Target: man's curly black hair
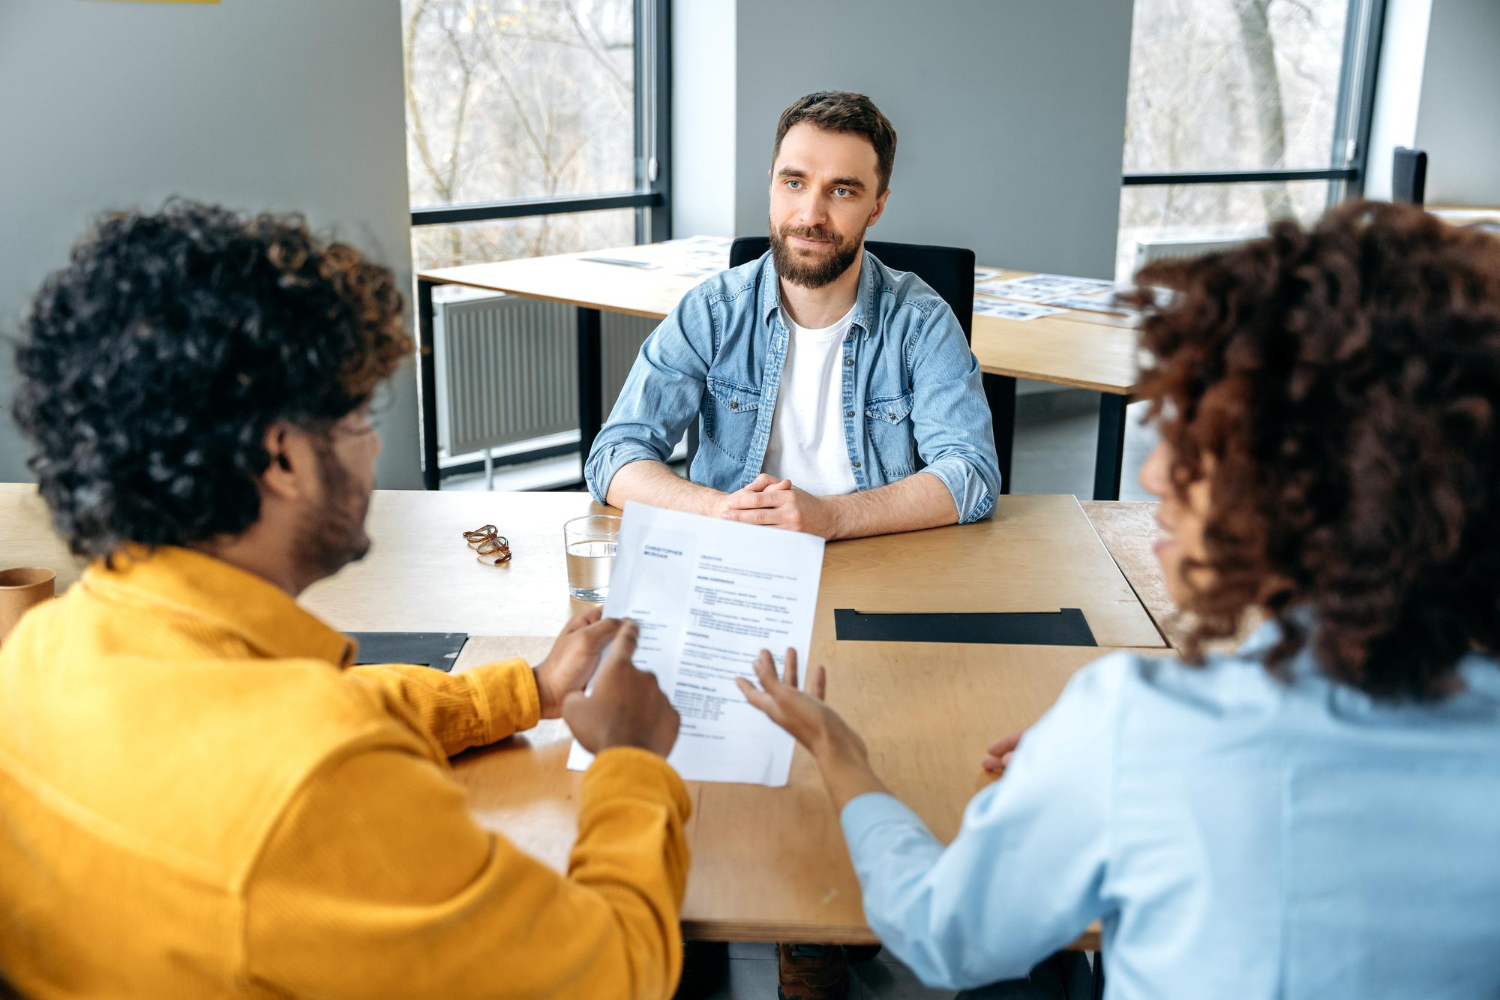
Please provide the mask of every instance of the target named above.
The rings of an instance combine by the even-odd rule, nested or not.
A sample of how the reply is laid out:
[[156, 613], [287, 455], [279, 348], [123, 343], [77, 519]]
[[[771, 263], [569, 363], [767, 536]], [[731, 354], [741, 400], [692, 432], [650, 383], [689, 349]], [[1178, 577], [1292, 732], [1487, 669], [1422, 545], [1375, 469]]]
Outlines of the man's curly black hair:
[[76, 555], [107, 558], [125, 543], [185, 545], [246, 531], [261, 515], [256, 480], [271, 460], [263, 442], [267, 428], [280, 419], [319, 433], [364, 404], [413, 348], [403, 326], [403, 300], [391, 273], [344, 244], [314, 237], [301, 215], [244, 217], [211, 205], [173, 199], [157, 214], [130, 212], [106, 215], [73, 248], [69, 264], [46, 279], [23, 322], [15, 357], [22, 380], [14, 403], [16, 421], [37, 446], [29, 461], [60, 532]]
[[[1141, 386], [1173, 454], [1171, 477], [1179, 494], [1205, 476], [1210, 484], [1204, 539], [1211, 580], [1187, 604], [1199, 622], [1184, 651], [1196, 658], [1204, 640], [1231, 635], [1248, 608], [1263, 607], [1281, 624], [1283, 637], [1266, 662], [1277, 673], [1308, 642], [1326, 674], [1383, 699], [1429, 699], [1450, 690], [1455, 663], [1465, 652], [1500, 652], [1500, 239], [1451, 226], [1411, 206], [1356, 201], [1331, 211], [1313, 228], [1278, 222], [1267, 238], [1196, 260], [1156, 262], [1137, 280], [1177, 291], [1170, 305], [1157, 309], [1143, 290], [1136, 299], [1148, 308], [1141, 343], [1150, 356]], [[1313, 635], [1303, 625], [1299, 608], [1313, 612]]]

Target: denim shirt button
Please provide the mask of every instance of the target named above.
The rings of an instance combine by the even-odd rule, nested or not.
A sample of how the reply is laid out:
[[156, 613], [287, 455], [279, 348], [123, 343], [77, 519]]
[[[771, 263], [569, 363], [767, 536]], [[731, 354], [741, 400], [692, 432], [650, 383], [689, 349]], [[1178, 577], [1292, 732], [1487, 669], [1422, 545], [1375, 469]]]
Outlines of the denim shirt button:
[[845, 366], [853, 366], [855, 361], [851, 358], [845, 360]]
[[855, 411], [851, 409], [846, 411], [845, 416], [851, 418], [855, 416]]
[[737, 409], [738, 405], [737, 397], [732, 399], [729, 404], [731, 409]]
[[853, 468], [860, 468], [861, 464], [858, 460], [854, 460], [852, 464]]

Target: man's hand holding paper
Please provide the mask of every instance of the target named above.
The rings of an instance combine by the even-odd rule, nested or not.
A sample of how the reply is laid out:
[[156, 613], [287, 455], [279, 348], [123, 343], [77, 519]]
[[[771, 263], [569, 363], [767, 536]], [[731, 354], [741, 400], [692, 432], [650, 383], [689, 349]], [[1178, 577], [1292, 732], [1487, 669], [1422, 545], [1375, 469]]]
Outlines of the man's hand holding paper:
[[[687, 779], [782, 785], [787, 782], [794, 741], [745, 700], [734, 681], [753, 676], [751, 666], [762, 649], [794, 649], [805, 659], [808, 654], [822, 562], [824, 539], [807, 534], [765, 528], [629, 503], [626, 509], [605, 618], [631, 618], [640, 626], [634, 666], [652, 673], [681, 719], [681, 731], [668, 761]], [[586, 768], [589, 758], [585, 746], [575, 745], [568, 762], [571, 769]]]
[[665, 757], [671, 752], [679, 731], [679, 717], [651, 675], [634, 667], [630, 661], [636, 649], [638, 625], [627, 620], [618, 630], [610, 650], [589, 693], [576, 689], [563, 701], [562, 714], [575, 737], [593, 755], [614, 747], [637, 747]]

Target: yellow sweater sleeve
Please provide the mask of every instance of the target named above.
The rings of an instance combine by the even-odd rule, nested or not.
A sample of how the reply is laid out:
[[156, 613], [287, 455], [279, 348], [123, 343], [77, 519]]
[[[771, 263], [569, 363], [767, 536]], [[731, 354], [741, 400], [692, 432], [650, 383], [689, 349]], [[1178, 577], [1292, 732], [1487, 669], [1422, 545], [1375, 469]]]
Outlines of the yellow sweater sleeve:
[[534, 673], [524, 660], [514, 659], [481, 666], [456, 675], [417, 665], [391, 664], [348, 667], [345, 676], [374, 690], [388, 709], [418, 726], [442, 747], [448, 757], [469, 748], [489, 744], [536, 725], [541, 711]]
[[691, 806], [682, 781], [660, 757], [621, 748], [600, 754], [584, 778], [579, 829], [567, 876], [552, 870], [473, 822], [459, 789], [435, 762], [392, 748], [355, 753], [321, 770], [296, 797], [270, 838], [245, 888], [245, 965], [250, 980], [296, 995], [554, 998], [663, 998], [671, 996], [681, 970], [680, 912], [689, 860], [684, 828]]

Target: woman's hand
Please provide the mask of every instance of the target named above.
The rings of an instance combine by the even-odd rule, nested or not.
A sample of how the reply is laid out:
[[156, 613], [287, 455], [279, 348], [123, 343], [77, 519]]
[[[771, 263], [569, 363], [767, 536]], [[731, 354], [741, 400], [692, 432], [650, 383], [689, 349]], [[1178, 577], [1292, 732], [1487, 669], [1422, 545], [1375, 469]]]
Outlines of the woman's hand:
[[1010, 762], [1012, 756], [1025, 732], [1024, 730], [1005, 737], [991, 744], [982, 763], [984, 770], [996, 777], [1002, 776]]
[[795, 649], [786, 650], [784, 676], [778, 680], [771, 652], [763, 649], [753, 666], [761, 687], [757, 688], [743, 677], [735, 680], [748, 701], [789, 733], [810, 752], [818, 764], [836, 809], [841, 810], [849, 800], [867, 792], [887, 792], [886, 788], [870, 767], [866, 745], [859, 735], [840, 716], [825, 703], [826, 673], [820, 665], [810, 674], [807, 693], [798, 689], [798, 665]]

